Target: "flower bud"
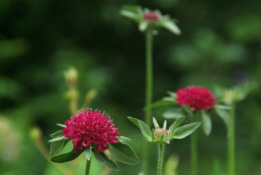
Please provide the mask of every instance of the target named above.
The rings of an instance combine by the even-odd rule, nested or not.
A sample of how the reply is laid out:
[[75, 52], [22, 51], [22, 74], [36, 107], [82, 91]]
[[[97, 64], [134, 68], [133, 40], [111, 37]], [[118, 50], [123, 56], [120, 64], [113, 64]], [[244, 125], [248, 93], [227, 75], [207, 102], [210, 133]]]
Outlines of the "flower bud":
[[30, 136], [32, 140], [37, 141], [40, 139], [41, 139], [42, 135], [42, 134], [41, 130], [37, 127], [33, 127], [30, 131]]
[[68, 86], [71, 87], [75, 86], [77, 84], [78, 78], [78, 74], [77, 70], [73, 67], [71, 67], [66, 71], [65, 70], [64, 75]]
[[158, 139], [160, 139], [164, 134], [167, 138], [168, 134], [168, 131], [164, 129], [163, 129], [159, 128], [161, 129], [156, 129], [154, 132], [155, 137]]

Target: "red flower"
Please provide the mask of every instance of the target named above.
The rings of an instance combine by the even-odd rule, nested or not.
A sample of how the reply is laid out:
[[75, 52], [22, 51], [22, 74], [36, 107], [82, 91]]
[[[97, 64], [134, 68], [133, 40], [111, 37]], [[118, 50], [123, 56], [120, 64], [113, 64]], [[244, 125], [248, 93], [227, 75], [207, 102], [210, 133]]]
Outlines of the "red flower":
[[208, 110], [217, 103], [214, 96], [208, 89], [200, 87], [193, 86], [189, 86], [191, 87], [183, 88], [179, 89], [177, 92], [177, 100], [179, 104], [179, 105], [183, 106], [184, 105], [191, 107], [192, 107], [194, 112], [198, 111], [199, 109], [203, 109]]
[[99, 110], [92, 111], [92, 109], [87, 109], [85, 110], [81, 110], [77, 112], [75, 117], [72, 116], [68, 121], [65, 121], [65, 124], [67, 127], [63, 129], [63, 136], [73, 140], [72, 141], [74, 146], [74, 152], [76, 153], [78, 149], [82, 149], [86, 148], [91, 144], [97, 145], [98, 151], [103, 152], [108, 149], [107, 143], [115, 143], [119, 140], [115, 137], [120, 135], [120, 134], [114, 126], [111, 119], [110, 119], [109, 115], [104, 112], [98, 111]]
[[144, 21], [148, 21], [157, 22], [159, 21], [159, 17], [158, 16], [155, 12], [151, 11], [144, 13], [143, 18]]

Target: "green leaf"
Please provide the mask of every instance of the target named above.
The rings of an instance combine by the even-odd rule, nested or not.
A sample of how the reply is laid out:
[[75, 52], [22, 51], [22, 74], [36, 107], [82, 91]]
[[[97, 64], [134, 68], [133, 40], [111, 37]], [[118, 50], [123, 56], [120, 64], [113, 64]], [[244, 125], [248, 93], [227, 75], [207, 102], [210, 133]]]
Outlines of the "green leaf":
[[149, 23], [145, 21], [141, 22], [140, 22], [139, 26], [139, 30], [142, 32], [144, 32], [147, 28]]
[[125, 6], [121, 9], [120, 14], [123, 16], [131, 19], [137, 22], [141, 22], [142, 20], [142, 9], [140, 7], [136, 6]]
[[222, 105], [215, 105], [214, 108], [224, 110], [230, 110], [232, 108], [230, 106]]
[[202, 125], [201, 125], [204, 132], [207, 136], [211, 133], [212, 127], [211, 119], [210, 117], [205, 111], [201, 110]]
[[109, 144], [109, 150], [113, 158], [114, 158], [118, 161], [129, 165], [133, 165], [139, 163], [139, 159], [134, 151], [129, 145], [120, 143], [115, 143], [117, 144]]
[[77, 153], [74, 153], [74, 148], [73, 150], [67, 153], [65, 153], [53, 156], [50, 158], [50, 161], [57, 163], [61, 163], [71, 161], [77, 158], [84, 150], [78, 150]]
[[165, 120], [164, 119], [163, 128], [164, 129], [166, 130], [167, 125], [167, 121]]
[[152, 141], [152, 134], [150, 129], [148, 125], [144, 122], [140, 120], [136, 119], [132, 117], [128, 117], [129, 120], [133, 123], [139, 128], [140, 128], [141, 131], [143, 135], [148, 141]]
[[56, 125], [61, 127], [66, 128], [66, 125], [57, 123]]
[[62, 135], [62, 130], [58, 131], [50, 135], [52, 138], [55, 138], [63, 136]]
[[184, 116], [183, 116], [179, 118], [170, 126], [168, 131], [170, 136], [172, 136], [174, 132], [174, 130], [182, 124], [185, 118]]
[[187, 114], [192, 117], [193, 117], [193, 109], [190, 107], [186, 106], [182, 106], [182, 107]]
[[70, 140], [63, 140], [56, 142], [52, 142], [50, 148], [50, 157], [52, 157], [62, 152], [62, 151], [65, 146], [69, 141]]
[[167, 119], [177, 119], [183, 116], [182, 111], [175, 109], [171, 109], [163, 113], [163, 117]]
[[63, 140], [67, 140], [69, 139], [63, 136], [59, 137], [57, 137], [50, 140], [47, 142], [55, 142]]
[[165, 19], [167, 20], [163, 20], [158, 24], [161, 26], [165, 28], [171, 32], [177, 35], [180, 35], [181, 33], [180, 29], [178, 27], [174, 22], [169, 19]]
[[199, 122], [195, 122], [193, 123], [181, 126], [174, 130], [173, 135], [171, 135], [171, 139], [182, 139], [186, 137], [192, 133], [199, 127], [201, 123]]
[[231, 119], [229, 114], [228, 111], [216, 108], [215, 107], [215, 111], [220, 118], [222, 119], [226, 126], [227, 130], [228, 137], [230, 135], [231, 131]]
[[155, 128], [159, 128], [159, 125], [156, 119], [153, 117], [153, 123]]
[[118, 138], [117, 136], [118, 142], [125, 144], [129, 142], [130, 140], [131, 142], [131, 139], [123, 136], [119, 136]]
[[94, 149], [93, 150], [95, 157], [97, 160], [98, 161], [103, 165], [113, 170], [118, 171], [119, 171], [118, 165], [113, 161], [108, 158], [104, 153], [105, 152], [99, 152], [96, 148]]
[[172, 99], [176, 100], [177, 96], [176, 92], [168, 91], [167, 94], [169, 94]]
[[92, 153], [92, 148], [93, 147], [89, 146], [85, 149], [85, 156], [88, 161], [90, 161]]

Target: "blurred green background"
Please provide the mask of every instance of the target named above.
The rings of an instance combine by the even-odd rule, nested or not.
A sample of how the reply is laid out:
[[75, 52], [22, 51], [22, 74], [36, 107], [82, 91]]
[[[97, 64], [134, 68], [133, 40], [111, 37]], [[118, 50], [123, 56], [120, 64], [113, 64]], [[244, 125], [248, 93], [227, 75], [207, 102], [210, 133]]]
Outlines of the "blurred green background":
[[[34, 175], [58, 175], [59, 173], [41, 154], [29, 136], [30, 129], [34, 126], [38, 126], [43, 131], [43, 144], [48, 147], [49, 134], [59, 129], [55, 123], [62, 123], [70, 117], [70, 112], [64, 94], [67, 89], [63, 74], [70, 66], [74, 66], [79, 72], [79, 81], [78, 86], [80, 94], [79, 104], [84, 103], [85, 93], [91, 89], [96, 89], [98, 93], [92, 104], [92, 108], [98, 108], [110, 114], [122, 135], [132, 138], [131, 144], [140, 156], [142, 139], [138, 129], [129, 122], [126, 117], [131, 116], [139, 118], [143, 117], [145, 78], [145, 41], [144, 34], [139, 32], [136, 24], [118, 14], [122, 5], [139, 5], [153, 9], [159, 9], [164, 14], [168, 14], [177, 19], [182, 35], [177, 37], [166, 31], [160, 30], [154, 41], [154, 102], [166, 95], [167, 90], [175, 91], [180, 87], [192, 85], [204, 86], [213, 90], [217, 85], [228, 88], [249, 81], [260, 81], [261, 73], [261, 1], [212, 0], [214, 1], [163, 0], [157, 1], [142, 0], [110, 1], [106, 0], [96, 1], [50, 0], [0, 0], [0, 160], [0, 175], [15, 175], [19, 174]], [[243, 101], [238, 104], [236, 114], [236, 143], [237, 161], [236, 170], [238, 175], [261, 175], [261, 169], [261, 107], [261, 94], [260, 89], [256, 89]], [[213, 131], [210, 137], [204, 136], [201, 131], [199, 143], [200, 164], [199, 175], [226, 175], [226, 129], [222, 121], [217, 117], [213, 118]], [[177, 175], [189, 175], [189, 139], [175, 141], [167, 147], [166, 161], [173, 152], [179, 160]], [[117, 175], [124, 174], [129, 175], [138, 174], [140, 164], [133, 167], [120, 164], [121, 171], [111, 173]], [[156, 145], [151, 150], [150, 159], [151, 175], [156, 167]], [[162, 113], [165, 108], [153, 109], [153, 115], [162, 121]], [[101, 167], [97, 166], [97, 171], [93, 168], [93, 174], [99, 174]], [[79, 169], [78, 174], [83, 174], [83, 170]]]

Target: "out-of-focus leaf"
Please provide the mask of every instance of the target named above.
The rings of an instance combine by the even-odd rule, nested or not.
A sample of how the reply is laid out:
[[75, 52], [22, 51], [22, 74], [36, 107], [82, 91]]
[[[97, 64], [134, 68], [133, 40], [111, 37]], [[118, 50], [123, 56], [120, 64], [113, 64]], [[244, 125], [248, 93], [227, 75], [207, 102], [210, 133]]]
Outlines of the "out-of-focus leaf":
[[50, 135], [52, 138], [61, 137], [62, 135], [62, 130], [61, 130], [59, 131], [58, 131]]
[[211, 133], [212, 127], [211, 119], [209, 115], [204, 111], [202, 110], [200, 113], [202, 120], [202, 124], [201, 126], [204, 132], [207, 136]]
[[90, 145], [89, 147], [85, 149], [85, 156], [88, 161], [90, 161], [92, 153], [92, 148]]
[[179, 35], [181, 34], [181, 31], [180, 30], [175, 23], [170, 20], [162, 20], [164, 21], [160, 21], [159, 25], [165, 28], [174, 34]]
[[57, 137], [50, 140], [47, 142], [55, 142], [63, 140], [67, 140], [69, 139], [63, 136], [59, 137]]
[[171, 109], [163, 113], [163, 117], [167, 119], [177, 119], [183, 116], [182, 111], [175, 109], [176, 110]]
[[224, 121], [225, 125], [226, 125], [228, 137], [230, 135], [231, 131], [231, 119], [228, 111], [216, 108], [215, 107], [215, 111], [220, 118]]

